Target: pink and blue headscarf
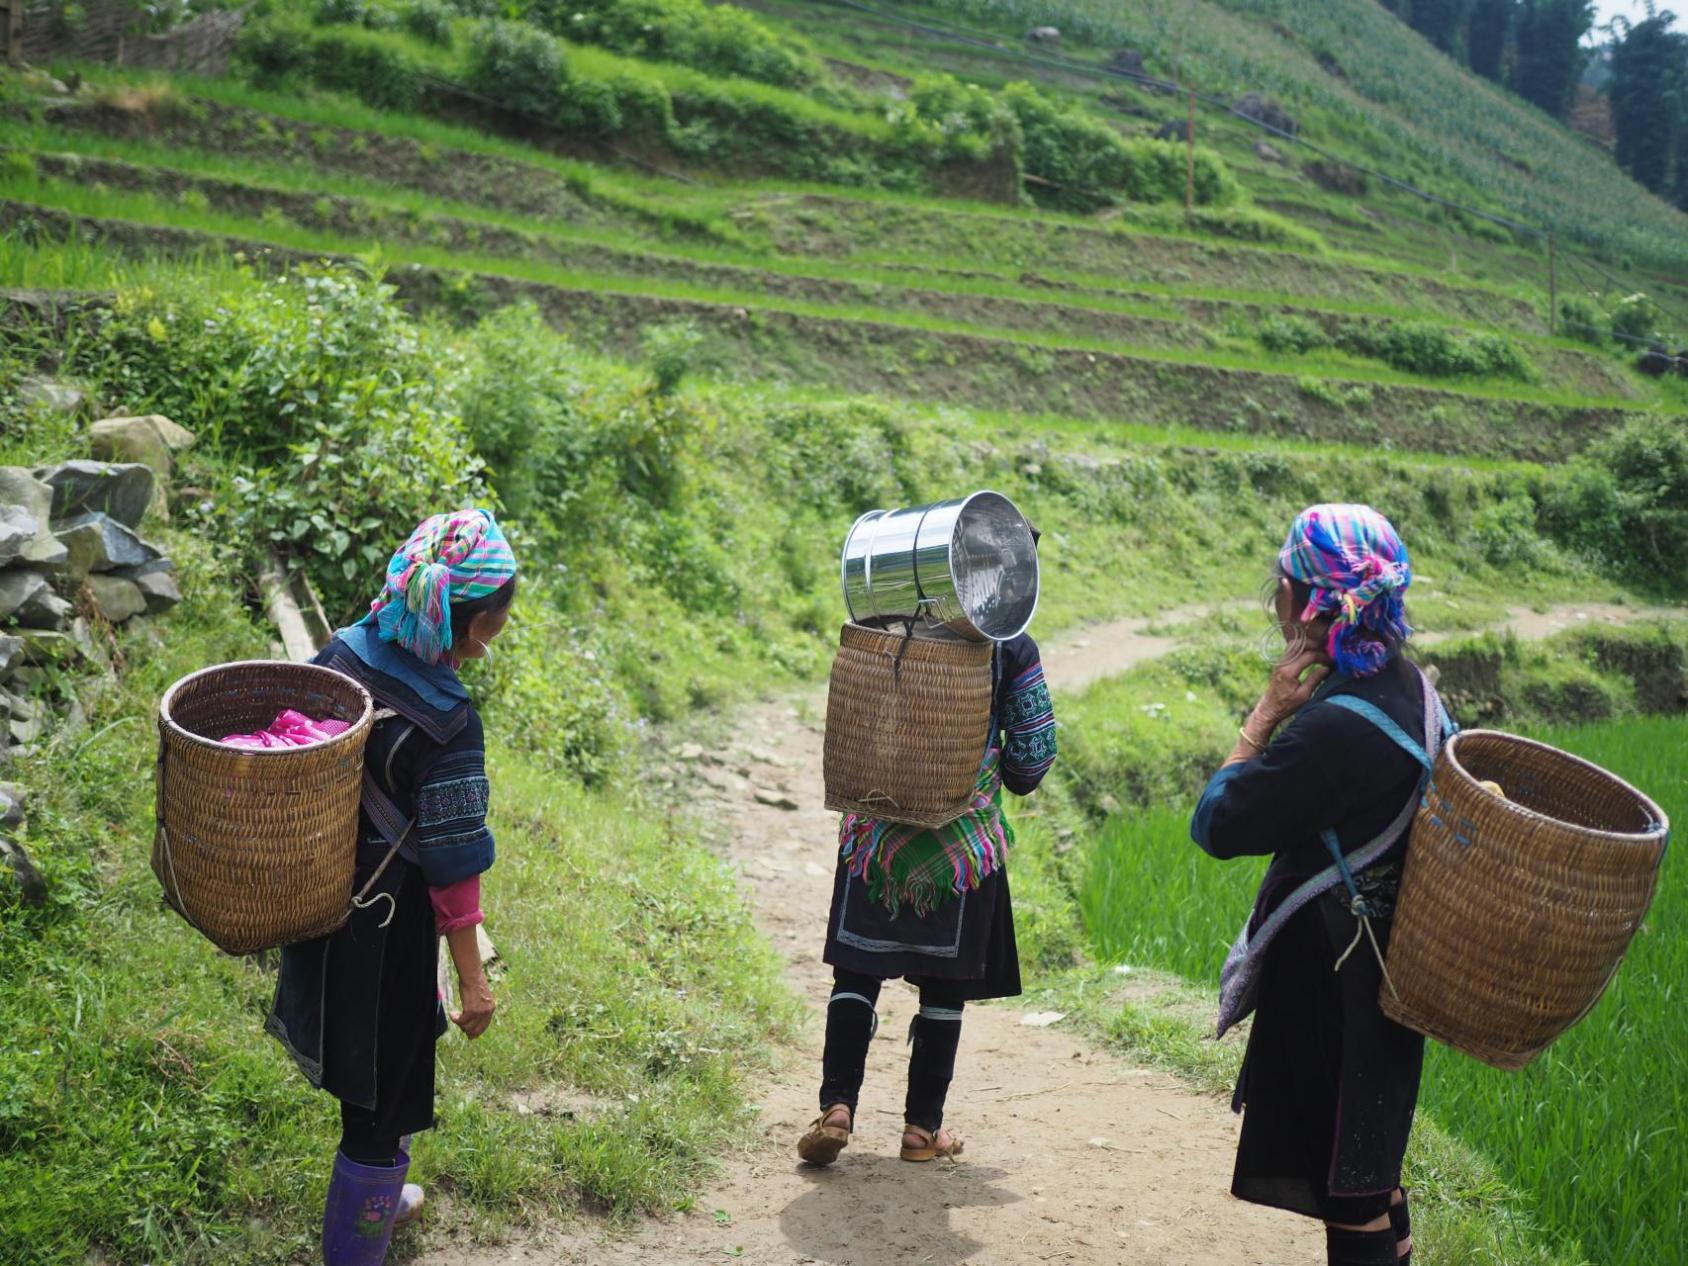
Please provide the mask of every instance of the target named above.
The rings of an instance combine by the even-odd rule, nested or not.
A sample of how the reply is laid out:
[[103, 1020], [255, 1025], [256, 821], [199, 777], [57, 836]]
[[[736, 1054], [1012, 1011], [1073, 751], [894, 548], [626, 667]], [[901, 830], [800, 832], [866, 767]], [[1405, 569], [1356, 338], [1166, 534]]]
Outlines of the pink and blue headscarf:
[[498, 590], [516, 575], [516, 563], [511, 549], [493, 514], [483, 508], [434, 515], [422, 522], [390, 560], [382, 593], [371, 603], [369, 620], [374, 621], [383, 640], [395, 642], [425, 662], [433, 665], [446, 657], [452, 646], [450, 605], [474, 601]]
[[1408, 551], [1388, 519], [1369, 506], [1354, 504], [1324, 504], [1311, 507], [1296, 517], [1278, 559], [1282, 573], [1311, 587], [1311, 597], [1300, 618], [1306, 620], [1322, 614], [1333, 618], [1327, 649], [1338, 671], [1354, 676], [1370, 676], [1387, 664], [1411, 634], [1404, 612], [1403, 595], [1412, 580]]

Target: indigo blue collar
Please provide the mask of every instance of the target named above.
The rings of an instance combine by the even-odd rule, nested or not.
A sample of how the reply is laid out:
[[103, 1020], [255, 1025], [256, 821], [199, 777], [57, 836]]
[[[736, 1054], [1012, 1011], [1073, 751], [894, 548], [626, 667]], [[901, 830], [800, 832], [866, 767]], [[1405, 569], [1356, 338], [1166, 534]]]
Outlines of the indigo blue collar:
[[337, 638], [373, 671], [392, 678], [414, 690], [422, 701], [441, 711], [450, 711], [469, 701], [470, 697], [453, 668], [447, 663], [428, 665], [398, 645], [383, 640], [372, 624], [362, 622], [339, 631]]

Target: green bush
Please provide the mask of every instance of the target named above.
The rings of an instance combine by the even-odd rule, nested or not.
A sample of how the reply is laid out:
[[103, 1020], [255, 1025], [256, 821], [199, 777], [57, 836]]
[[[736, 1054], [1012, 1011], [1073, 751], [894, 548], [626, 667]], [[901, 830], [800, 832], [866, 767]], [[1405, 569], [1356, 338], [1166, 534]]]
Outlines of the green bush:
[[[1024, 162], [1027, 173], [1058, 186], [1053, 201], [1093, 205], [1119, 195], [1136, 202], [1184, 201], [1189, 173], [1186, 147], [1144, 139], [1127, 140], [1098, 119], [1058, 103], [1028, 83], [1010, 83], [1000, 95], [1015, 117], [1024, 139]], [[1235, 201], [1238, 188], [1221, 158], [1203, 146], [1195, 150], [1194, 201], [1203, 207]]]
[[1542, 546], [1537, 527], [1536, 504], [1526, 495], [1515, 495], [1502, 501], [1485, 505], [1473, 516], [1471, 535], [1478, 552], [1489, 562], [1500, 568], [1528, 567], [1538, 560]]
[[1664, 321], [1664, 313], [1652, 299], [1641, 293], [1635, 293], [1621, 298], [1612, 309], [1610, 321], [1612, 334], [1620, 339], [1650, 341], [1660, 338]]
[[653, 325], [642, 332], [642, 344], [645, 361], [651, 370], [657, 392], [665, 395], [674, 392], [691, 368], [703, 336], [693, 321], [683, 320]]
[[1322, 327], [1310, 319], [1294, 315], [1275, 315], [1262, 318], [1256, 335], [1262, 347], [1271, 352], [1303, 354], [1329, 345], [1330, 340]]
[[427, 68], [401, 44], [381, 33], [354, 26], [311, 27], [285, 15], [246, 24], [237, 45], [237, 55], [263, 85], [285, 84], [299, 75], [322, 87], [354, 95], [373, 107], [405, 111], [416, 108], [422, 95]]
[[983, 161], [1002, 149], [1017, 155], [1023, 145], [1015, 116], [995, 94], [977, 86], [963, 83], [944, 73], [919, 77], [912, 86], [905, 101], [890, 112], [904, 144], [913, 147], [926, 146], [941, 153]]
[[1596, 557], [1610, 567], [1672, 593], [1680, 594], [1688, 551], [1688, 430], [1678, 417], [1665, 415], [1634, 417], [1624, 427], [1597, 440], [1582, 453], [1547, 491], [1544, 524], [1557, 541]]
[[452, 26], [453, 12], [442, 0], [414, 0], [401, 11], [401, 21], [405, 31], [439, 47], [450, 47], [453, 42]]
[[245, 471], [225, 497], [211, 499], [207, 531], [252, 541], [305, 562], [336, 619], [356, 611], [393, 543], [404, 538], [424, 512], [485, 497], [482, 468], [452, 407], [453, 376], [392, 300], [391, 288], [347, 269], [305, 269], [217, 296], [185, 284], [165, 294], [142, 290], [119, 294], [100, 344], [83, 349], [90, 372], [131, 409], [194, 419], [209, 449], [229, 456]]
[[1468, 333], [1428, 322], [1406, 321], [1382, 325], [1366, 321], [1349, 321], [1339, 325], [1334, 341], [1345, 350], [1385, 361], [1396, 369], [1432, 377], [1471, 376], [1496, 376], [1531, 382], [1535, 375], [1529, 361], [1511, 339], [1483, 332]]
[[468, 49], [465, 77], [468, 87], [516, 111], [543, 119], [553, 119], [572, 95], [564, 89], [568, 78], [564, 44], [560, 40], [525, 23], [500, 20], [478, 23]]
[[777, 34], [754, 15], [731, 5], [708, 5], [699, 0], [529, 0], [516, 6], [517, 14], [562, 37], [579, 42], [597, 44], [623, 54], [678, 63], [712, 74], [742, 77], [786, 87], [803, 87], [825, 77], [821, 61], [804, 42]]
[[1597, 346], [1605, 344], [1607, 319], [1601, 309], [1589, 299], [1573, 294], [1561, 300], [1559, 307], [1560, 328], [1567, 337]]

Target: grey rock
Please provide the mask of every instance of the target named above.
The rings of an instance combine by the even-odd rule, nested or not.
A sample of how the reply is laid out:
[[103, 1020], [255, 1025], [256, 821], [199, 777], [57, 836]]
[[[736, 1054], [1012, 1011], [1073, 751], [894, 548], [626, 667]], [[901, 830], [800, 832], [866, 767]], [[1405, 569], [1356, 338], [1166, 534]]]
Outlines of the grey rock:
[[10, 681], [12, 685], [25, 689], [34, 689], [47, 683], [48, 675], [47, 670], [29, 665], [15, 668], [10, 675]]
[[33, 719], [38, 713], [38, 706], [30, 700], [0, 689], [0, 701], [11, 718], [21, 720]]
[[46, 579], [38, 573], [19, 569], [0, 571], [0, 620], [10, 619], [28, 604], [34, 601], [44, 592], [51, 593], [51, 589]]
[[1299, 123], [1280, 103], [1257, 92], [1249, 92], [1240, 97], [1232, 106], [1232, 112], [1241, 117], [1261, 123], [1279, 133], [1295, 136], [1299, 130]]
[[43, 722], [39, 716], [23, 720], [12, 718], [7, 722], [12, 740], [18, 744], [26, 745], [35, 743], [41, 736], [43, 729]]
[[44, 524], [51, 516], [53, 497], [53, 488], [38, 479], [27, 468], [12, 466], [0, 466], [0, 504], [18, 506]]
[[1282, 165], [1286, 161], [1283, 153], [1266, 141], [1260, 140], [1255, 143], [1254, 148], [1255, 155], [1266, 162]]
[[18, 557], [38, 536], [43, 526], [42, 522], [19, 506], [0, 506], [0, 566], [9, 563]]
[[1054, 46], [1059, 44], [1061, 36], [1060, 30], [1052, 26], [1040, 26], [1029, 29], [1025, 37], [1028, 43], [1046, 46]]
[[26, 565], [51, 569], [62, 569], [69, 561], [69, 550], [48, 530], [24, 547], [16, 561]]
[[758, 803], [783, 810], [794, 811], [800, 807], [799, 802], [787, 793], [764, 787], [754, 787], [752, 791], [754, 800]]
[[1129, 77], [1143, 77], [1146, 73], [1146, 67], [1141, 53], [1133, 49], [1121, 48], [1115, 50], [1106, 64], [1106, 69], [1113, 73]]
[[67, 627], [74, 615], [74, 606], [49, 587], [40, 591], [29, 601], [19, 608], [16, 617], [18, 624], [25, 628], [34, 629], [61, 630]]
[[91, 446], [95, 457], [106, 461], [139, 463], [148, 466], [163, 480], [173, 472], [174, 454], [191, 446], [197, 437], [161, 414], [137, 417], [115, 417], [96, 421], [91, 428]]
[[39, 477], [53, 488], [53, 518], [55, 522], [89, 512], [103, 512], [127, 527], [137, 527], [156, 498], [157, 479], [151, 468], [139, 463], [111, 464], [78, 460], [42, 470]]
[[30, 796], [28, 791], [21, 783], [0, 781], [0, 795], [4, 795], [21, 805], [27, 806]]
[[[73, 632], [50, 630], [20, 630], [23, 647], [22, 653], [23, 663], [29, 667], [38, 668], [74, 664], [87, 653]], [[24, 677], [20, 671], [14, 674], [14, 680], [30, 684], [36, 679]], [[78, 620], [75, 624], [82, 625], [83, 621]]]
[[37, 748], [33, 746], [17, 746], [0, 750], [0, 768], [5, 768], [21, 764], [34, 759], [39, 753]]
[[162, 613], [180, 603], [183, 597], [173, 575], [166, 571], [144, 574], [134, 581], [145, 600], [145, 612], [150, 615]]
[[117, 575], [105, 574], [89, 575], [86, 582], [97, 610], [110, 623], [119, 624], [133, 616], [145, 613], [148, 608], [147, 598], [137, 583]]
[[16, 668], [24, 662], [25, 648], [23, 640], [17, 636], [0, 635], [0, 681], [11, 675]]
[[24, 817], [24, 808], [21, 802], [0, 790], [0, 829], [14, 828], [22, 824]]
[[86, 397], [80, 389], [45, 378], [34, 377], [25, 379], [19, 386], [19, 396], [25, 405], [42, 411], [65, 414], [72, 413], [81, 407]]
[[62, 568], [72, 581], [78, 581], [89, 574], [139, 566], [155, 561], [160, 557], [159, 551], [142, 541], [132, 530], [105, 513], [95, 512], [81, 515], [56, 525], [55, 534], [69, 552], [69, 558]]
[[9, 871], [21, 890], [22, 897], [27, 906], [40, 907], [45, 903], [47, 895], [46, 884], [21, 845], [0, 835], [0, 866]]

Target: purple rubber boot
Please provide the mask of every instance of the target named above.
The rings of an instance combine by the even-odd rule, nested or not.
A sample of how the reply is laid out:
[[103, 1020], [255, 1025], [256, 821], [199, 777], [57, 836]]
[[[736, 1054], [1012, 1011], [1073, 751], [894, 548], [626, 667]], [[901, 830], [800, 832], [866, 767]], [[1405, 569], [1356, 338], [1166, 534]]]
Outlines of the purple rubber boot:
[[[416, 1221], [420, 1217], [424, 1201], [423, 1188], [417, 1184], [406, 1182], [403, 1186], [398, 1209], [394, 1222], [395, 1229]], [[411, 1135], [401, 1137], [396, 1159], [399, 1165], [409, 1167]]]
[[400, 1207], [409, 1158], [392, 1167], [363, 1165], [337, 1152], [325, 1206], [322, 1241], [324, 1266], [382, 1266], [392, 1235], [395, 1217]]

